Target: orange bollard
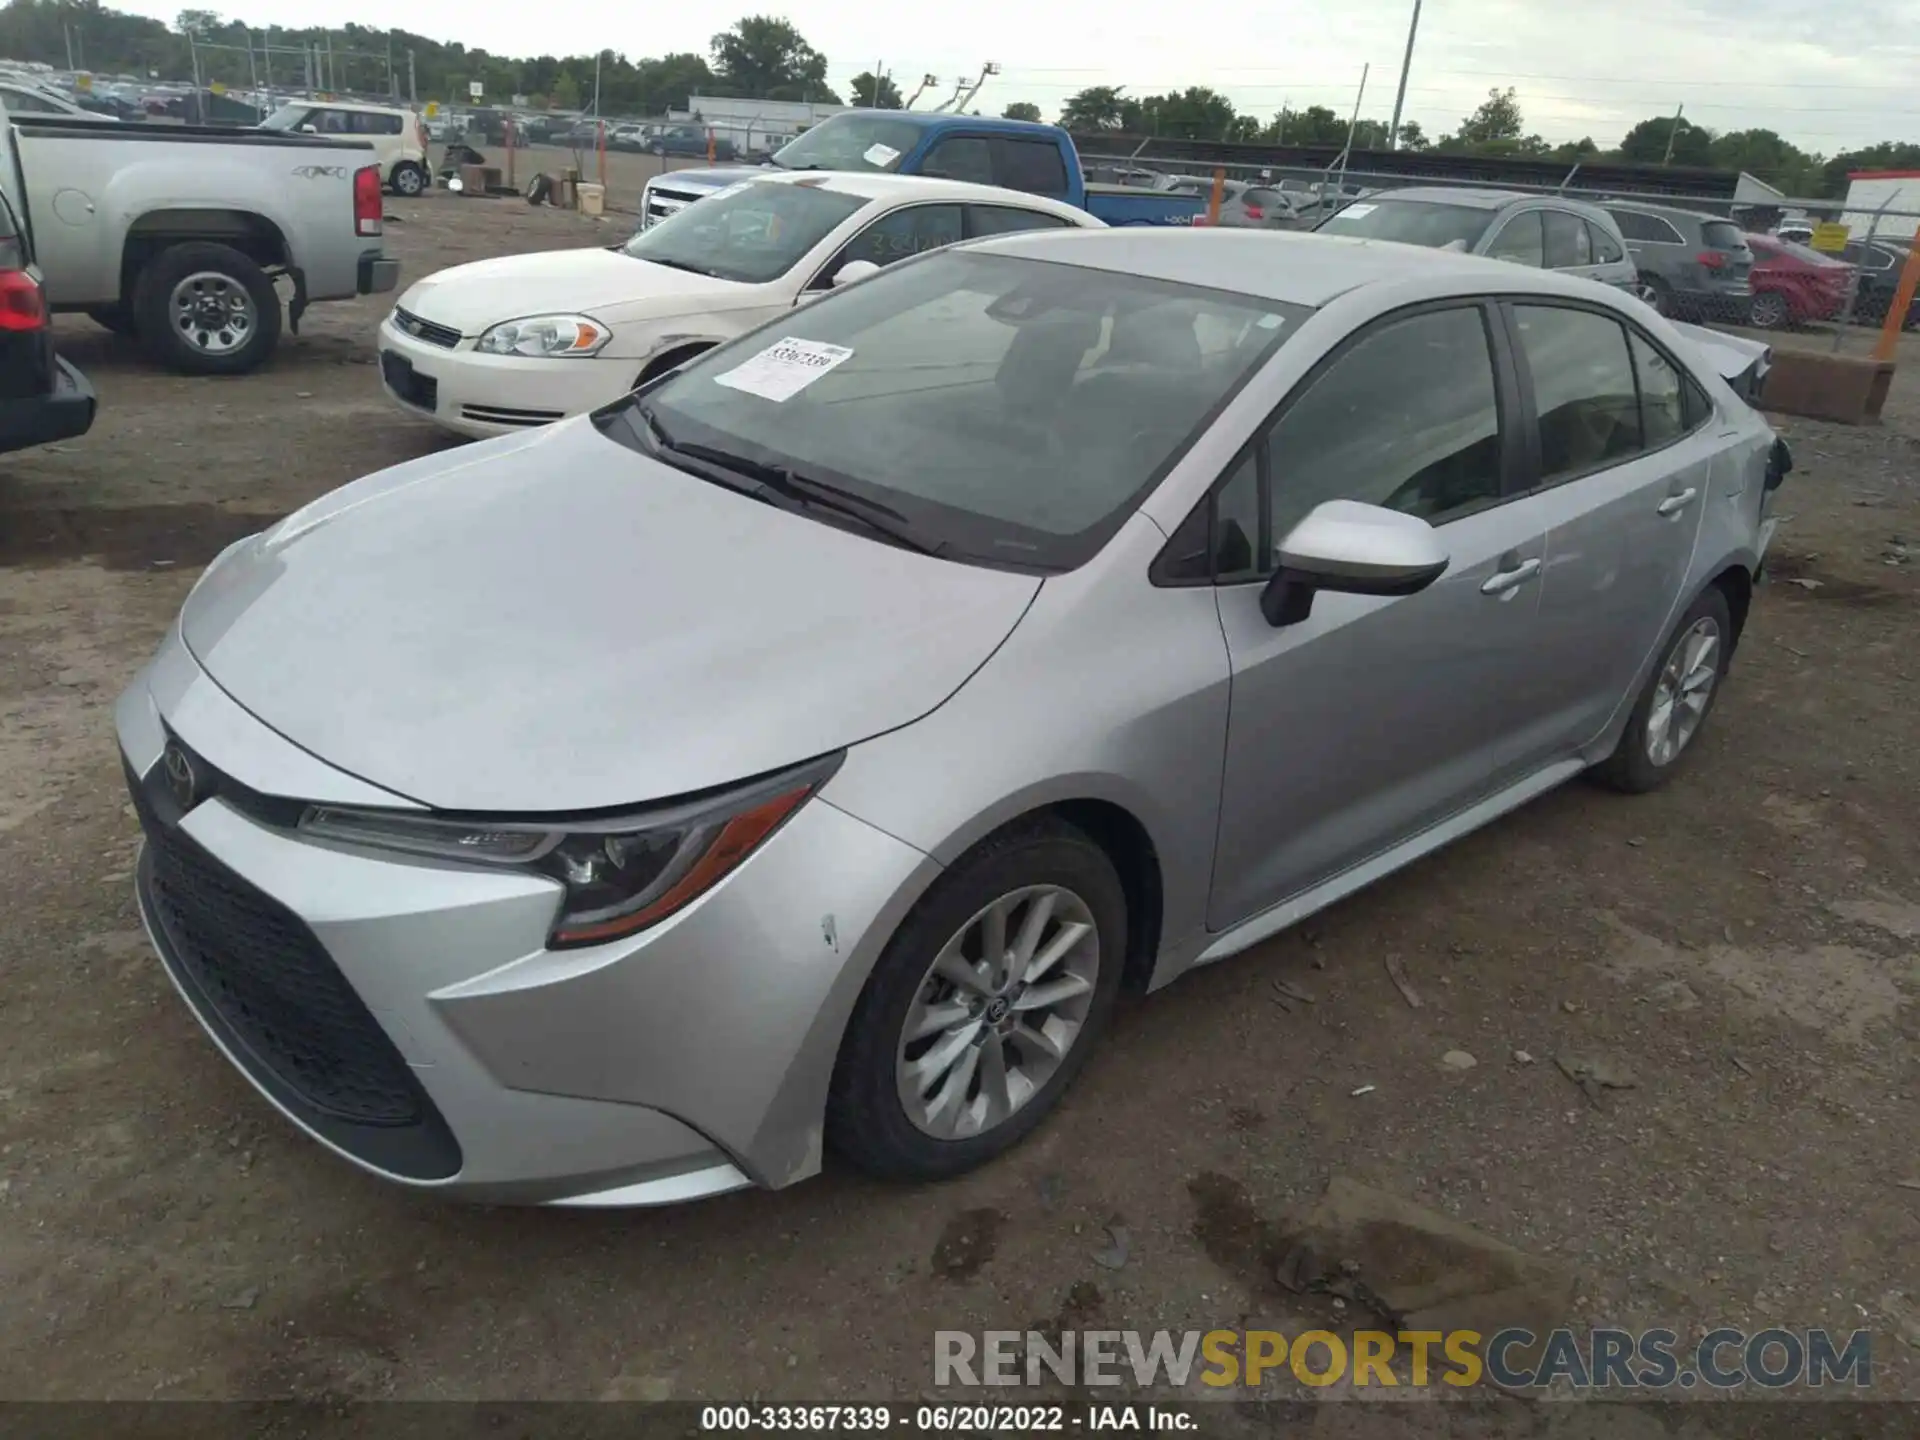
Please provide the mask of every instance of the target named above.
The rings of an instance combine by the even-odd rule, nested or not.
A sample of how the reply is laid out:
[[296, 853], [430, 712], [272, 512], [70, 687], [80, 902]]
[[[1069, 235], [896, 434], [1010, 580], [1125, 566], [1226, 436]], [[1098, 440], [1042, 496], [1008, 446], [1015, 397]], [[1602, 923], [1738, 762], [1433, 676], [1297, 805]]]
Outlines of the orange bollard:
[[1872, 356], [1875, 362], [1891, 362], [1895, 360], [1898, 343], [1909, 307], [1920, 284], [1920, 230], [1916, 230], [1890, 306]]
[[513, 121], [509, 119], [503, 119], [503, 133], [506, 141], [507, 157], [507, 174], [506, 185], [509, 190], [517, 190], [517, 183], [515, 177], [515, 131]]
[[1215, 167], [1207, 220], [1208, 226], [1217, 226], [1224, 193], [1224, 167]]
[[708, 130], [707, 160], [711, 165], [716, 159], [716, 143], [714, 129], [710, 126]]

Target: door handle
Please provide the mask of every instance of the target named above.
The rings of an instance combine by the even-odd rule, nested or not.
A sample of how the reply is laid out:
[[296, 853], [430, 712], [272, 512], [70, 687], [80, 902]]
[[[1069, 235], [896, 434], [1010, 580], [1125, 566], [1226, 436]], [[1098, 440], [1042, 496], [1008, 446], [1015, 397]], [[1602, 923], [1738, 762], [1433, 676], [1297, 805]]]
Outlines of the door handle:
[[1522, 562], [1514, 568], [1498, 572], [1488, 578], [1481, 587], [1481, 594], [1498, 595], [1511, 591], [1535, 577], [1541, 568], [1541, 562], [1537, 557]]
[[1685, 490], [1669, 496], [1661, 502], [1657, 508], [1657, 513], [1662, 516], [1670, 516], [1679, 512], [1692, 502], [1698, 494], [1697, 487], [1690, 487]]

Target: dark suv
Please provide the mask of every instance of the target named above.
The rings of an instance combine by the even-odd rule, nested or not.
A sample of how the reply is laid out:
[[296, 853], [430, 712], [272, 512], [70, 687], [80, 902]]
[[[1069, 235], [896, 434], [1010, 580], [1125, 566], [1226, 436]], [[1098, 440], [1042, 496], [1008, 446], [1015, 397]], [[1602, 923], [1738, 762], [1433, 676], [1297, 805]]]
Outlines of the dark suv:
[[[1878, 325], [1882, 323], [1893, 302], [1908, 248], [1906, 242], [1895, 239], [1848, 242], [1840, 258], [1858, 268], [1858, 287], [1852, 317], [1858, 323]], [[1905, 329], [1920, 328], [1920, 296], [1910, 303], [1902, 324]]]
[[1608, 200], [1601, 205], [1616, 221], [1639, 275], [1641, 297], [1669, 317], [1693, 317], [1745, 323], [1751, 306], [1753, 257], [1741, 228], [1723, 217], [1661, 205]]

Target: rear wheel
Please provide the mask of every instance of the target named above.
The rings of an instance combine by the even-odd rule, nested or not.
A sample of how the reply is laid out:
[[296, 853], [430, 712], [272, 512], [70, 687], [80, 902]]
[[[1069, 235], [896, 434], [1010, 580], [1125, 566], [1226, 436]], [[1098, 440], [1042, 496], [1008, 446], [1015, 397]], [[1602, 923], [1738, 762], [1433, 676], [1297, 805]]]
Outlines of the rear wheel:
[[1749, 323], [1756, 328], [1775, 329], [1787, 327], [1791, 320], [1790, 309], [1784, 297], [1776, 292], [1759, 292], [1752, 296], [1749, 312]]
[[410, 161], [404, 161], [395, 165], [390, 175], [390, 186], [397, 194], [408, 197], [418, 196], [428, 188], [429, 178], [425, 169], [420, 165]]
[[276, 346], [281, 332], [281, 307], [270, 277], [251, 258], [228, 246], [204, 241], [174, 245], [152, 258], [142, 270], [134, 290], [134, 310], [140, 339], [159, 363], [189, 374], [240, 374], [263, 364]]
[[1663, 786], [1676, 770], [1703, 725], [1717, 695], [1731, 655], [1732, 633], [1731, 614], [1724, 591], [1712, 585], [1693, 602], [1676, 626], [1631, 715], [1615, 751], [1591, 772], [1603, 785], [1628, 793], [1644, 793]]
[[1663, 316], [1671, 316], [1673, 312], [1672, 296], [1669, 287], [1657, 277], [1642, 274], [1633, 287], [1633, 293]]
[[827, 1141], [845, 1159], [868, 1173], [890, 1178], [939, 1179], [971, 1170], [1016, 1144], [1045, 1118], [1085, 1062], [1112, 1012], [1126, 951], [1128, 915], [1121, 881], [1106, 854], [1082, 830], [1050, 817], [1022, 824], [985, 841], [938, 880], [897, 932], [874, 968], [851, 1017], [833, 1076], [827, 1116]]

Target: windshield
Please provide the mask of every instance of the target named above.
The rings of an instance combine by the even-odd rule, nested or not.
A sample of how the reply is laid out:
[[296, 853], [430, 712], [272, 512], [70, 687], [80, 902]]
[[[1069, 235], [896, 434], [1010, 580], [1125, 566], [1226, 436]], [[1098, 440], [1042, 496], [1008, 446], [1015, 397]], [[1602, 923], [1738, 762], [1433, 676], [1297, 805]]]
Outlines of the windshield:
[[1301, 307], [1119, 273], [988, 253], [941, 252], [888, 269], [702, 358], [628, 409], [608, 433], [645, 450], [643, 409], [675, 444], [706, 447], [831, 483], [900, 515], [918, 539], [949, 557], [1026, 570], [1068, 570], [1095, 554], [1270, 352], [1311, 312]]
[[627, 256], [742, 283], [765, 283], [787, 272], [838, 226], [869, 203], [865, 197], [849, 195], [808, 183], [751, 182], [733, 186], [656, 222], [621, 247]]
[[310, 104], [286, 104], [275, 111], [261, 122], [261, 128], [282, 131], [291, 131], [302, 121], [312, 108]]
[[1327, 218], [1318, 228], [1319, 232], [1333, 235], [1394, 241], [1439, 249], [1454, 244], [1471, 252], [1498, 212], [1492, 209], [1410, 200], [1387, 199], [1355, 202]]
[[914, 122], [880, 115], [855, 113], [834, 116], [812, 127], [773, 155], [773, 162], [783, 168], [875, 172], [892, 170], [901, 156], [914, 149], [923, 130]]

